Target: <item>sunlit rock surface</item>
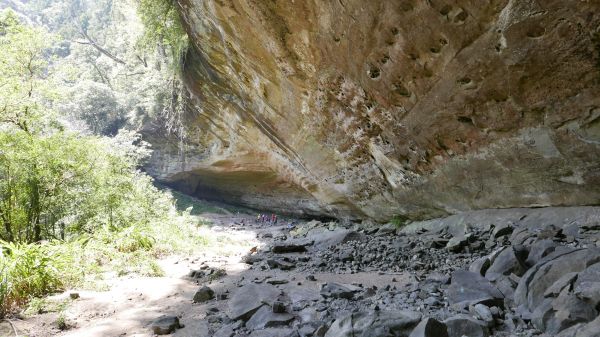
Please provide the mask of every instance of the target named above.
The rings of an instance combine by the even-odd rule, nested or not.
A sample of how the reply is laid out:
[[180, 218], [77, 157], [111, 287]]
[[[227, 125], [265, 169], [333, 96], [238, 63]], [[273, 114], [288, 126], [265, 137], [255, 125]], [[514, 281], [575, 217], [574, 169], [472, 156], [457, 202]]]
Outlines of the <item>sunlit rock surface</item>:
[[393, 217], [430, 218], [469, 209], [600, 204], [600, 1], [456, 0], [371, 0], [291, 1], [259, 0], [179, 0], [179, 9], [194, 47], [185, 58], [184, 75], [191, 97], [182, 124], [184, 133], [170, 134], [158, 128], [147, 127], [145, 134], [156, 150], [147, 168], [151, 174], [189, 193], [205, 197], [226, 198], [251, 206], [300, 213], [385, 221]]

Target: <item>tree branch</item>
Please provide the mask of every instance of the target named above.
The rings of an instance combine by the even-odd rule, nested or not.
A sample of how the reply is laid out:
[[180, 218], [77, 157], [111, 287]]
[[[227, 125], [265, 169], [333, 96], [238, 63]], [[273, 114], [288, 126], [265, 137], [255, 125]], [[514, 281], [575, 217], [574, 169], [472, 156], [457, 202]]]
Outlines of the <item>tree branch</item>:
[[87, 42], [76, 41], [72, 41], [74, 42], [82, 44], [88, 44], [92, 46], [96, 49], [103, 54], [107, 56], [116, 62], [121, 64], [126, 65], [126, 62], [110, 53], [110, 52], [100, 46], [93, 40], [91, 38], [83, 28], [81, 31], [81, 36], [87, 40]]

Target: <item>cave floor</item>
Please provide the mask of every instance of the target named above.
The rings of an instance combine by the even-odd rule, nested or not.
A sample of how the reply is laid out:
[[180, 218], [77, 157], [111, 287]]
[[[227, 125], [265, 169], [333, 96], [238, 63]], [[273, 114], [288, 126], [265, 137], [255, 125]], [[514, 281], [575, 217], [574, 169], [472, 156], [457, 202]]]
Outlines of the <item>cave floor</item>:
[[[56, 323], [59, 313], [51, 312], [40, 314], [21, 320], [12, 321], [19, 335], [32, 337], [51, 336], [93, 337], [108, 336], [153, 336], [150, 325], [156, 319], [165, 315], [178, 316], [184, 328], [178, 329], [171, 336], [189, 337], [212, 336], [207, 317], [210, 311], [227, 312], [227, 300], [213, 300], [203, 304], [193, 303], [192, 299], [199, 286], [208, 285], [218, 294], [231, 293], [245, 280], [260, 283], [270, 280], [283, 280], [288, 283], [276, 285], [283, 291], [302, 296], [306, 291], [318, 294], [318, 286], [324, 282], [331, 282], [381, 287], [391, 283], [400, 284], [410, 279], [409, 274], [397, 273], [389, 274], [366, 272], [359, 272], [351, 274], [340, 274], [333, 272], [315, 272], [310, 274], [319, 282], [304, 281], [308, 273], [304, 270], [290, 270], [250, 268], [248, 264], [242, 262], [242, 257], [250, 252], [255, 246], [257, 251], [290, 232], [286, 225], [257, 224], [255, 214], [202, 214], [213, 224], [206, 234], [214, 237], [217, 243], [191, 256], [169, 256], [158, 261], [164, 272], [163, 277], [113, 276], [106, 279], [106, 291], [94, 291], [71, 289], [47, 299], [58, 302], [64, 301], [75, 291], [80, 297], [69, 304], [64, 313], [69, 329], [62, 331], [57, 328]], [[212, 281], [189, 278], [190, 270], [224, 270], [226, 275]], [[299, 221], [294, 219], [282, 219], [281, 222]], [[311, 255], [311, 253], [293, 254], [288, 255]]]

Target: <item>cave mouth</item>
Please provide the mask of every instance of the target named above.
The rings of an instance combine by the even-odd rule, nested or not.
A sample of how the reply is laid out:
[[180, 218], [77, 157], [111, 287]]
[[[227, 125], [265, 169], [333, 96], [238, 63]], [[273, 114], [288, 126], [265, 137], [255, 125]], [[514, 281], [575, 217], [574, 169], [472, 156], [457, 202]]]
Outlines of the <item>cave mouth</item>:
[[333, 221], [337, 218], [326, 212], [316, 198], [303, 188], [280, 178], [276, 173], [269, 171], [217, 171], [209, 169], [204, 169], [180, 173], [172, 177], [167, 181], [160, 181], [161, 184], [193, 198], [242, 208], [250, 213], [275, 213], [280, 215], [302, 219], [314, 219], [322, 221]]

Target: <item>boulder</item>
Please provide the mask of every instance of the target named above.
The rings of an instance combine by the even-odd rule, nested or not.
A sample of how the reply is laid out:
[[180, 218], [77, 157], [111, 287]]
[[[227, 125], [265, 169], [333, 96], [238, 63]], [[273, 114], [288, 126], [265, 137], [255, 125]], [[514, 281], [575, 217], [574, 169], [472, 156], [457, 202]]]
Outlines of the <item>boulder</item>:
[[235, 320], [242, 319], [247, 320], [262, 306], [266, 304], [272, 305], [277, 299], [281, 292], [280, 290], [270, 285], [248, 284], [236, 290], [228, 304], [229, 308], [229, 316]]
[[490, 309], [486, 305], [480, 304], [475, 304], [474, 306], [470, 306], [469, 310], [474, 316], [483, 321], [489, 326], [491, 326], [494, 322], [494, 318]]
[[449, 251], [457, 253], [463, 250], [463, 248], [468, 244], [470, 237], [471, 239], [471, 234], [465, 234], [467, 235], [453, 237], [447, 242], [446, 247]]
[[332, 282], [330, 283], [326, 283], [321, 286], [320, 294], [327, 299], [328, 297], [335, 298], [342, 298], [350, 300], [354, 298], [355, 293], [361, 290], [361, 288], [350, 285], [334, 283]]
[[283, 253], [290, 253], [305, 252], [306, 250], [306, 246], [305, 244], [283, 243], [279, 243], [281, 244], [276, 244], [271, 247], [271, 252], [278, 254]]
[[267, 261], [267, 265], [272, 269], [290, 270], [294, 268], [295, 268], [295, 264], [288, 259], [279, 258], [275, 258], [273, 259], [268, 259]]
[[485, 256], [479, 258], [472, 263], [469, 267], [469, 271], [472, 272], [476, 273], [482, 276], [484, 276], [486, 272], [490, 266], [491, 265], [489, 257]]
[[252, 265], [261, 261], [265, 258], [260, 255], [250, 253], [245, 255], [241, 258], [241, 262]]
[[394, 337], [408, 337], [411, 332], [421, 320], [421, 314], [416, 312], [408, 311], [365, 311], [361, 312], [353, 313], [335, 320], [325, 335], [325, 337], [352, 337], [356, 336], [367, 337], [396, 336]]
[[596, 308], [600, 303], [600, 263], [595, 263], [584, 270], [583, 272], [579, 273], [577, 278], [573, 285], [575, 294], [579, 297], [586, 300]]
[[491, 265], [487, 270], [485, 274], [486, 278], [492, 281], [498, 278], [498, 275], [509, 275], [513, 273], [519, 276], [523, 275], [527, 269], [525, 262], [527, 256], [516, 248], [512, 246], [508, 246], [503, 249], [496, 257]]
[[208, 286], [204, 286], [197, 290], [193, 298], [193, 302], [198, 303], [200, 303], [208, 301], [214, 298], [214, 291], [210, 288]]
[[600, 337], [600, 316], [593, 321], [588, 323], [579, 323], [563, 331], [554, 337]]
[[572, 273], [567, 273], [563, 275], [548, 288], [546, 290], [544, 293], [544, 297], [557, 297], [562, 291], [566, 286], [570, 289], [573, 284], [578, 277], [579, 273], [575, 272], [570, 272]]
[[[249, 337], [296, 337], [298, 336], [296, 331], [292, 329], [288, 328], [266, 328], [268, 329], [261, 330], [257, 330], [250, 333]], [[247, 335], [242, 335], [245, 336]]]
[[591, 321], [599, 315], [595, 308], [584, 300], [580, 299], [566, 288], [565, 288], [556, 299], [545, 299], [534, 311], [532, 315], [532, 322], [536, 328], [550, 334], [554, 335], [578, 323]]
[[217, 330], [216, 330], [212, 336], [213, 337], [233, 337], [235, 333], [235, 330], [239, 328], [241, 324], [240, 325], [241, 321], [238, 321], [224, 325]]
[[448, 334], [446, 325], [432, 318], [425, 318], [418, 324], [410, 334], [409, 337], [449, 337]]
[[259, 309], [258, 309], [246, 323], [246, 327], [253, 330], [259, 329], [279, 327], [288, 325], [294, 318], [294, 316], [288, 313], [274, 313], [271, 307], [267, 306], [263, 306]]
[[447, 332], [449, 337], [461, 337], [465, 336], [472, 337], [489, 337], [489, 332], [486, 324], [471, 317], [466, 315], [457, 315], [443, 321], [447, 328]]
[[499, 238], [503, 236], [512, 234], [512, 233], [514, 229], [513, 225], [509, 223], [506, 223], [496, 226], [492, 232], [492, 236], [495, 238]]
[[521, 307], [520, 312], [526, 315], [526, 311], [532, 312], [544, 299], [544, 295], [548, 289], [557, 281], [566, 274], [574, 272], [580, 272], [596, 262], [600, 259], [600, 248], [575, 249], [564, 246], [559, 246], [550, 254], [543, 258], [526, 272], [521, 279], [515, 291], [514, 298], [516, 305]]
[[159, 335], [164, 335], [169, 334], [182, 327], [177, 316], [163, 316], [154, 321], [149, 325], [154, 334]]
[[336, 228], [332, 230], [322, 228], [318, 228], [312, 230], [307, 234], [306, 239], [312, 241], [312, 247], [316, 250], [324, 250], [335, 245], [342, 244], [351, 241], [363, 241], [366, 236], [361, 233], [347, 229], [341, 228]]
[[533, 243], [530, 247], [530, 251], [527, 259], [526, 264], [530, 267], [534, 265], [544, 257], [553, 252], [556, 248], [557, 244], [551, 240], [547, 239], [543, 240], [539, 240]]
[[450, 304], [459, 304], [466, 307], [472, 304], [482, 303], [492, 305], [502, 306], [504, 295], [486, 279], [479, 274], [462, 270], [458, 270], [452, 274], [451, 284], [447, 292]]
[[303, 323], [298, 326], [298, 334], [302, 337], [322, 337], [326, 334], [327, 327], [324, 321], [312, 321], [310, 322]]

